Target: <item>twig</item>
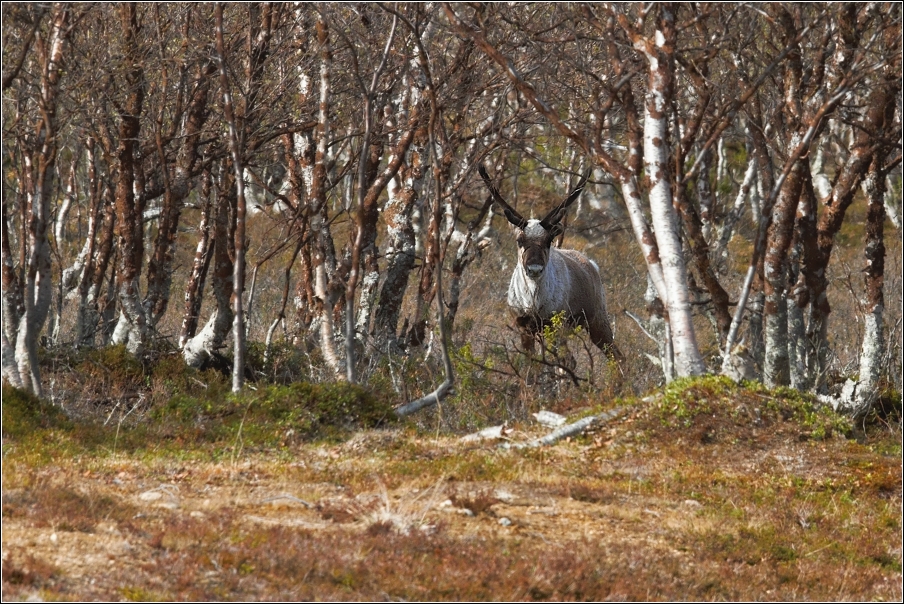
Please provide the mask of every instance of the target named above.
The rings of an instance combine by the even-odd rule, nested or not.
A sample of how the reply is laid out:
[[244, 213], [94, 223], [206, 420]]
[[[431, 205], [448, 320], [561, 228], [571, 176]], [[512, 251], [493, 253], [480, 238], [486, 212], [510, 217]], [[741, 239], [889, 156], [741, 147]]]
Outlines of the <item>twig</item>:
[[634, 320], [643, 333], [655, 343], [659, 346], [660, 341], [655, 338], [643, 325], [641, 319], [631, 312], [632, 311], [625, 310], [625, 314]]

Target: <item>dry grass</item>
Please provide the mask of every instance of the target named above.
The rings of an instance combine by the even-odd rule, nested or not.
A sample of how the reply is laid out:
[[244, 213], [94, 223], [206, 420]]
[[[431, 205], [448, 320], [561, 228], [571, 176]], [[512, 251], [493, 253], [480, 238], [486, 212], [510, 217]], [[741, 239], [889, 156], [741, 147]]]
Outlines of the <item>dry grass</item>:
[[[899, 600], [901, 596], [901, 432], [872, 428], [855, 441], [843, 436], [850, 428], [794, 393], [742, 387], [711, 378], [676, 384], [595, 433], [541, 450], [504, 450], [403, 427], [357, 432], [350, 439], [327, 442], [295, 441], [283, 448], [247, 448], [237, 455], [223, 452], [229, 441], [187, 440], [165, 444], [152, 451], [81, 444], [79, 426], [47, 425], [3, 440], [3, 599], [258, 600], [263, 599], [384, 600], [722, 600]], [[537, 433], [530, 425], [515, 423], [511, 439], [527, 439]]]

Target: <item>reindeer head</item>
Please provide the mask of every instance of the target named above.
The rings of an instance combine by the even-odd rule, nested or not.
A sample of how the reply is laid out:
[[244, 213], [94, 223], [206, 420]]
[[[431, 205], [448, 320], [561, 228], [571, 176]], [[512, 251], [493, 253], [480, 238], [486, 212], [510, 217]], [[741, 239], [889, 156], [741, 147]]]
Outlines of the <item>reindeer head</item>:
[[541, 220], [532, 219], [527, 220], [503, 199], [491, 181], [484, 167], [479, 165], [478, 170], [490, 192], [493, 200], [501, 206], [507, 219], [516, 229], [520, 263], [528, 277], [534, 280], [539, 279], [547, 265], [552, 242], [565, 231], [561, 222], [566, 210], [580, 195], [586, 183], [590, 170], [586, 171], [578, 185], [567, 198]]

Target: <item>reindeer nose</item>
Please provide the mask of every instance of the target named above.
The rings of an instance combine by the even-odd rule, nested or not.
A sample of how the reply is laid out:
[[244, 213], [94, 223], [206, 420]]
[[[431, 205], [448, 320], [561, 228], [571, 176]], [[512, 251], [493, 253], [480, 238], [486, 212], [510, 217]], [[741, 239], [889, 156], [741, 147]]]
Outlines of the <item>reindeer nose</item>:
[[541, 274], [544, 269], [544, 266], [540, 264], [529, 264], [526, 268], [528, 276], [535, 279]]

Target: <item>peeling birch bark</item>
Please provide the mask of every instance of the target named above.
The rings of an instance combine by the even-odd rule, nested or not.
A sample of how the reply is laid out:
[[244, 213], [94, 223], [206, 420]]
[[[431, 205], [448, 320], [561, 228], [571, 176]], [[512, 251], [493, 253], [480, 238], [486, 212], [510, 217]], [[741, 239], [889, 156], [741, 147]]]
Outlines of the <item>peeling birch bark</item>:
[[723, 220], [716, 245], [712, 254], [713, 258], [718, 262], [724, 260], [727, 247], [733, 236], [735, 226], [742, 216], [746, 201], [749, 197], [753, 205], [753, 197], [757, 172], [757, 161], [755, 155], [750, 155], [742, 184], [736, 197], [732, 208]]
[[[713, 211], [715, 202], [714, 195], [710, 182], [710, 175], [712, 159], [712, 152], [708, 149], [703, 152], [704, 156], [700, 164], [700, 169], [699, 174], [696, 180], [696, 188], [700, 209], [701, 233], [704, 241], [711, 242], [713, 225]], [[722, 141], [720, 137], [720, 146]]]
[[662, 8], [654, 43], [646, 39], [635, 41], [635, 46], [645, 54], [649, 67], [649, 85], [644, 114], [644, 166], [650, 185], [649, 198], [653, 225], [662, 265], [667, 294], [665, 302], [667, 308], [674, 351], [677, 374], [682, 377], [704, 373], [706, 369], [697, 344], [692, 319], [686, 269], [678, 229], [678, 220], [672, 202], [670, 175], [668, 165], [669, 154], [668, 137], [668, 117], [672, 94], [672, 54], [674, 50], [674, 29], [673, 16], [669, 10]]
[[[788, 280], [788, 266], [787, 257], [793, 233], [794, 218], [801, 191], [801, 167], [796, 165], [787, 178], [775, 205], [764, 258], [764, 287], [765, 299], [763, 325], [764, 329], [765, 358], [764, 363], [764, 383], [770, 387], [790, 385], [790, 370], [788, 350], [788, 325], [786, 284]], [[797, 147], [801, 141], [799, 135], [795, 134], [791, 141], [792, 147]]]
[[201, 210], [201, 216], [197, 230], [199, 235], [191, 271], [185, 288], [183, 314], [178, 344], [180, 349], [184, 348], [188, 340], [196, 335], [206, 277], [213, 254], [213, 245], [211, 241], [211, 213], [212, 209], [211, 190], [211, 177], [209, 172], [205, 172], [202, 178], [200, 195], [205, 200]]
[[648, 324], [648, 330], [650, 337], [657, 343], [659, 365], [662, 370], [665, 383], [670, 383], [675, 379], [674, 356], [669, 330], [668, 322], [664, 316], [665, 308], [654, 287], [651, 279], [648, 274], [648, 286], [644, 297], [646, 302], [649, 317]]
[[136, 5], [122, 5], [119, 10], [123, 34], [122, 51], [130, 66], [125, 75], [126, 100], [119, 113], [119, 139], [116, 155], [118, 172], [115, 192], [117, 220], [116, 225], [119, 251], [116, 284], [122, 314], [128, 324], [127, 336], [120, 336], [130, 353], [137, 355], [142, 352], [147, 333], [147, 317], [141, 300], [139, 279], [143, 262], [144, 248], [144, 231], [141, 217], [144, 210], [144, 193], [137, 184], [141, 176], [138, 139], [140, 132], [145, 88], [143, 64], [139, 56], [137, 36], [139, 31]]
[[884, 279], [885, 257], [884, 235], [885, 209], [884, 205], [885, 189], [885, 176], [877, 165], [881, 158], [880, 153], [874, 159], [864, 183], [868, 198], [865, 256], [865, 277], [866, 297], [863, 316], [864, 326], [863, 338], [860, 355], [859, 372], [856, 380], [849, 379], [842, 390], [842, 394], [835, 408], [857, 418], [867, 416], [879, 396], [879, 383], [883, 367], [885, 343], [884, 324]]
[[[149, 325], [156, 326], [165, 314], [169, 306], [175, 254], [176, 235], [185, 200], [191, 192], [193, 182], [196, 178], [200, 137], [209, 113], [208, 100], [211, 77], [214, 71], [214, 61], [208, 61], [197, 69], [195, 86], [187, 93], [191, 101], [181, 127], [179, 137], [181, 143], [177, 153], [176, 163], [170, 176], [168, 167], [163, 170], [164, 196], [157, 233], [148, 263], [146, 296], [143, 302], [146, 310]], [[165, 155], [158, 132], [158, 151], [162, 159]], [[180, 333], [180, 345], [184, 340], [185, 334]], [[201, 241], [206, 237], [202, 231]], [[193, 266], [193, 277], [197, 276]]]
[[79, 285], [79, 304], [77, 312], [76, 333], [76, 342], [78, 347], [93, 347], [100, 326], [101, 316], [99, 306], [100, 294], [103, 288], [105, 278], [114, 250], [115, 224], [116, 214], [113, 194], [108, 186], [104, 186], [98, 200], [104, 207], [104, 216], [100, 231], [100, 239], [95, 253], [83, 271]]
[[[36, 97], [39, 108], [38, 117], [33, 125], [34, 141], [23, 145], [22, 159], [24, 166], [19, 175], [25, 194], [25, 205], [22, 209], [21, 258], [22, 276], [10, 281], [6, 271], [11, 268], [12, 258], [6, 243], [3, 247], [4, 265], [3, 286], [17, 285], [17, 291], [4, 291], [3, 315], [12, 310], [12, 316], [4, 317], [4, 328], [7, 332], [6, 352], [12, 344], [20, 382], [25, 389], [40, 397], [43, 393], [37, 354], [37, 340], [47, 318], [51, 301], [51, 264], [48, 231], [50, 227], [50, 204], [53, 193], [53, 175], [58, 153], [56, 113], [58, 92], [63, 71], [61, 67], [68, 34], [69, 7], [59, 5], [54, 7], [51, 27], [47, 38], [39, 37], [34, 41], [39, 47], [36, 67], [40, 80], [40, 89]], [[4, 209], [4, 238], [9, 236]], [[12, 379], [16, 379], [12, 370], [4, 372]]]
[[233, 324], [233, 311], [231, 301], [233, 286], [233, 263], [230, 252], [230, 242], [234, 240], [232, 229], [234, 222], [230, 220], [230, 209], [232, 205], [232, 197], [235, 193], [228, 171], [218, 183], [216, 212], [213, 242], [213, 272], [211, 276], [211, 289], [215, 299], [216, 306], [204, 327], [197, 335], [187, 339], [182, 348], [183, 357], [187, 365], [194, 367], [202, 367], [214, 353], [222, 347]]
[[25, 385], [20, 376], [15, 356], [15, 352], [7, 337], [5, 330], [0, 330], [0, 366], [2, 366], [2, 379], [14, 387], [22, 389]]
[[[788, 354], [789, 380], [791, 387], [803, 391], [807, 389], [809, 384], [806, 362], [807, 351], [804, 307], [798, 303], [799, 297], [796, 285], [787, 295], [787, 317], [788, 335], [787, 340]], [[789, 283], [799, 283], [800, 261], [802, 244], [798, 241], [793, 241], [789, 255]]]
[[326, 184], [326, 167], [329, 133], [330, 79], [332, 64], [332, 54], [327, 24], [322, 17], [316, 24], [317, 38], [321, 48], [320, 57], [320, 78], [318, 119], [315, 134], [316, 147], [311, 175], [312, 179], [309, 191], [310, 198], [315, 214], [312, 223], [312, 230], [317, 234], [314, 241], [313, 265], [315, 304], [315, 316], [320, 324], [320, 345], [325, 361], [337, 377], [345, 377], [345, 371], [336, 348], [333, 312], [340, 295], [339, 286], [334, 283], [337, 267], [336, 255], [327, 213]]
[[378, 348], [382, 350], [385, 344], [397, 340], [398, 324], [402, 302], [408, 285], [410, 274], [415, 264], [415, 234], [412, 217], [420, 181], [423, 176], [422, 167], [422, 147], [416, 147], [410, 154], [408, 164], [399, 175], [399, 179], [394, 179], [388, 186], [389, 198], [384, 208], [383, 215], [387, 225], [387, 238], [385, 280], [380, 290], [378, 306], [375, 313], [374, 330]]

